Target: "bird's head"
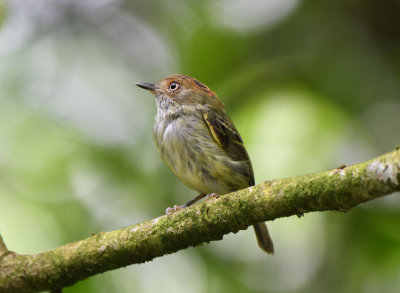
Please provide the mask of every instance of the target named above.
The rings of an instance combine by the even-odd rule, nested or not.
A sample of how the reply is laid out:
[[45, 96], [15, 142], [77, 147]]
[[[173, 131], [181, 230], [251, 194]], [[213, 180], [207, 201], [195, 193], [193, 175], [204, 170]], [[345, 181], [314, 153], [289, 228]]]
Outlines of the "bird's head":
[[215, 109], [222, 110], [223, 108], [223, 104], [214, 92], [201, 82], [193, 78], [186, 75], [174, 74], [163, 79], [159, 82], [154, 84], [152, 83], [137, 82], [136, 85], [144, 89], [151, 91], [159, 102], [164, 101], [182, 106], [184, 105], [191, 106], [200, 105], [209, 106]]

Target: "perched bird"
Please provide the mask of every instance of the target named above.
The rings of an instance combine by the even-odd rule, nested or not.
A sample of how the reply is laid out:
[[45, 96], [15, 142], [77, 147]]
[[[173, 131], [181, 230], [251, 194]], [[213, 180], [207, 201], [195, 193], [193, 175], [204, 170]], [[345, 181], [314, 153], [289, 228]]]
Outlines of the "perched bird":
[[[251, 162], [240, 135], [227, 114], [223, 104], [216, 94], [205, 85], [197, 80], [185, 75], [175, 74], [167, 77], [156, 84], [139, 82], [135, 84], [144, 89], [149, 90], [155, 95], [158, 111], [155, 119], [154, 138], [162, 159], [181, 181], [190, 188], [201, 193], [196, 198], [181, 206], [176, 206], [167, 209], [167, 213], [186, 207], [201, 199], [208, 194], [215, 197], [254, 185], [254, 176]], [[264, 221], [253, 225], [257, 238], [258, 244], [262, 250], [270, 254], [274, 253], [273, 243]]]

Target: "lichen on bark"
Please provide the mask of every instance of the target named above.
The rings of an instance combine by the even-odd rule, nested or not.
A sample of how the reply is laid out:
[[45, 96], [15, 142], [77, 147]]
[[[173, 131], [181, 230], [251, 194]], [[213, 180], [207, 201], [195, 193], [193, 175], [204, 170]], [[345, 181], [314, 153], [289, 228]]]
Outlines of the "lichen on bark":
[[330, 210], [345, 211], [359, 204], [400, 190], [400, 150], [398, 149], [372, 160], [348, 167], [285, 179], [262, 182], [258, 185], [191, 206], [170, 215], [166, 215], [132, 226], [109, 232], [101, 232], [80, 241], [64, 245], [53, 250], [32, 255], [21, 255], [8, 251], [0, 238], [0, 292], [37, 292], [45, 290], [56, 290], [71, 285], [78, 281], [99, 273], [136, 263], [146, 262], [160, 256], [178, 251], [191, 246], [196, 246], [206, 242], [222, 239], [225, 234], [242, 230], [255, 223], [293, 215], [301, 215], [308, 212]]

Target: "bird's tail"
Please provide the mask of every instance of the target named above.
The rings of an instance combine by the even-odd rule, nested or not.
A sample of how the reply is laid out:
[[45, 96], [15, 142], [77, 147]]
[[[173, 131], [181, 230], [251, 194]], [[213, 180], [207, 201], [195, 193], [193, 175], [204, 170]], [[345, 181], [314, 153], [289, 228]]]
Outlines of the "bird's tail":
[[273, 254], [274, 252], [274, 247], [273, 242], [269, 234], [266, 224], [264, 222], [260, 222], [254, 225], [253, 225], [259, 247], [265, 252], [269, 254]]

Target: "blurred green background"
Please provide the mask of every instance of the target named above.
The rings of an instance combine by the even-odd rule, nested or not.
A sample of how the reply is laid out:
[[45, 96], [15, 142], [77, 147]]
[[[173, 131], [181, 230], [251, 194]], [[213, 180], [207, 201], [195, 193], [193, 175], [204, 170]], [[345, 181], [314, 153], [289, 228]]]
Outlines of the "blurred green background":
[[[349, 0], [327, 1], [303, 0], [130, 1], [116, 0], [25, 0], [0, 3], [0, 232], [9, 248], [20, 253], [36, 253], [87, 237], [92, 233], [120, 228], [162, 215], [168, 205], [185, 202], [196, 194], [184, 186], [161, 161], [152, 140], [152, 129], [156, 108], [153, 96], [134, 86], [134, 81], [155, 82], [172, 73], [184, 73], [195, 77], [211, 87], [222, 98], [231, 117], [241, 133], [253, 162], [257, 182], [319, 171], [363, 161], [391, 150], [400, 142], [400, 1]], [[140, 265], [135, 265], [93, 277], [68, 288], [66, 292], [400, 292], [400, 197], [396, 194], [360, 206], [345, 214], [330, 212], [307, 214], [301, 218], [293, 217], [280, 219], [268, 224], [276, 247], [276, 254], [269, 258], [258, 249], [252, 229], [225, 236], [224, 240], [189, 249]]]

